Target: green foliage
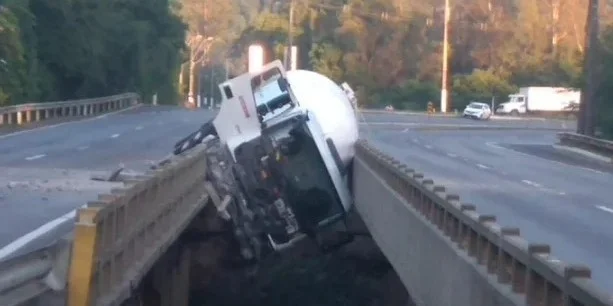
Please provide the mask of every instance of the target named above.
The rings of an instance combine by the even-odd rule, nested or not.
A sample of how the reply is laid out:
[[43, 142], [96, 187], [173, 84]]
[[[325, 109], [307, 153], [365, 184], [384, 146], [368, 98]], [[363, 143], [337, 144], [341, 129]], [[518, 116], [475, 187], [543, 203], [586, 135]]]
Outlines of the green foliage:
[[313, 69], [314, 70], [327, 76], [338, 83], [341, 82], [344, 73], [342, 64], [343, 56], [342, 50], [336, 46], [330, 43], [321, 43], [315, 45], [311, 50], [309, 55]]
[[28, 1], [7, 1], [4, 5], [0, 6], [0, 106], [9, 103], [12, 97], [23, 98], [26, 94], [27, 86], [28, 82], [27, 77], [27, 62], [24, 45], [21, 38], [22, 36], [19, 17], [24, 11]]
[[[440, 92], [442, 45], [442, 13], [434, 9], [440, 5], [435, 1], [410, 2], [397, 0], [330, 0], [321, 5], [306, 1], [296, 0], [293, 31], [294, 41], [298, 46], [301, 67], [321, 72], [337, 82], [348, 81], [356, 91], [361, 104], [373, 107], [392, 105], [399, 109], [424, 109], [428, 101], [439, 103]], [[463, 107], [472, 100], [489, 102], [494, 98], [498, 103], [521, 86], [576, 86], [580, 84], [584, 37], [582, 30], [585, 26], [586, 6], [580, 0], [558, 0], [557, 9], [576, 13], [575, 19], [550, 19], [558, 15], [548, 1], [518, 0], [506, 4], [479, 0], [468, 0], [455, 3], [451, 20], [452, 26], [449, 69], [451, 109]], [[276, 9], [261, 6], [255, 15], [250, 10], [250, 25], [242, 32], [238, 50], [243, 53], [249, 44], [259, 42], [268, 47], [271, 54], [268, 59], [282, 58], [283, 47], [287, 42], [288, 20], [288, 7], [282, 5]], [[250, 0], [241, 0], [242, 5]]]
[[602, 65], [600, 70], [602, 83], [600, 85], [597, 92], [596, 105], [598, 110], [597, 115], [597, 125], [605, 137], [613, 140], [613, 56], [613, 26], [609, 26], [603, 31], [602, 40], [602, 52], [601, 57], [602, 61]]
[[405, 109], [414, 110], [425, 110], [428, 102], [433, 101], [437, 101], [440, 94], [440, 87], [437, 85], [430, 82], [423, 82], [416, 80], [408, 80], [405, 84], [387, 90], [381, 89], [374, 95], [372, 100], [377, 101], [376, 106], [392, 105], [396, 109], [401, 110]]
[[517, 91], [517, 87], [511, 85], [508, 81], [501, 77], [490, 71], [478, 70], [469, 75], [463, 76], [456, 76], [453, 81], [452, 92], [453, 104], [455, 108], [463, 109], [469, 102], [474, 101], [489, 103], [493, 97], [496, 101], [500, 102], [510, 94]]
[[108, 95], [128, 91], [140, 92], [146, 98], [158, 91], [161, 101], [173, 101], [175, 94], [174, 84], [184, 40], [185, 28], [180, 18], [172, 13], [168, 0], [153, 0], [145, 2], [136, 0], [117, 0], [107, 1], [85, 0], [8, 0], [0, 14], [0, 57], [8, 63], [4, 70], [0, 67], [2, 103], [21, 103], [27, 101], [40, 101], [60, 99], [70, 99]]

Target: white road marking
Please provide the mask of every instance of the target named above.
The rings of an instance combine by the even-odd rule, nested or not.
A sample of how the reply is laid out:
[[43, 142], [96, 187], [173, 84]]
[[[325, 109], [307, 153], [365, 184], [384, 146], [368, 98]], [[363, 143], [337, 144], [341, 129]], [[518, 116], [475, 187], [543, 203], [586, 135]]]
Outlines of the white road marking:
[[558, 191], [550, 188], [544, 187], [540, 184], [529, 180], [522, 180], [523, 183], [529, 185], [538, 189], [543, 192], [554, 194], [561, 196], [565, 196], [567, 194], [566, 193], [562, 191]]
[[[76, 215], [76, 210], [72, 210], [66, 214], [41, 226], [33, 231], [19, 238], [7, 245], [0, 249], [0, 260], [10, 255], [24, 246], [42, 236], [48, 232], [56, 228], [61, 225], [65, 222], [69, 220], [74, 219]], [[81, 207], [86, 207], [85, 205]]]
[[407, 128], [405, 129], [401, 132], [406, 133], [410, 130]]
[[489, 169], [491, 168], [487, 166], [482, 164], [477, 164], [477, 167], [484, 169]]
[[535, 187], [539, 188], [543, 187], [539, 184], [528, 180], [522, 180], [522, 182], [528, 185], [534, 186]]
[[115, 134], [111, 135], [111, 138], [116, 138], [120, 136], [120, 134]]
[[497, 144], [498, 143], [493, 142], [487, 142], [486, 145], [487, 146], [498, 149], [505, 149]]
[[447, 153], [448, 156], [454, 158], [456, 158], [458, 155], [451, 153]]
[[141, 130], [144, 128], [142, 126], [138, 126], [134, 129], [137, 130]]
[[[105, 117], [98, 116], [95, 117], [73, 121], [65, 122], [51, 125], [43, 126], [36, 128], [20, 131], [15, 132], [2, 135], [0, 135], [0, 139], [2, 139], [15, 136], [42, 130], [50, 129], [65, 125], [91, 121], [98, 120]], [[142, 104], [138, 104], [125, 109], [114, 112], [108, 113], [101, 116], [105, 116], [117, 114], [131, 110], [142, 106]]]
[[595, 207], [606, 212], [611, 213], [613, 214], [613, 209], [605, 206], [597, 206]]
[[31, 157], [27, 157], [24, 159], [30, 161], [42, 158], [46, 156], [46, 154], [38, 154], [40, 155], [29, 156]]
[[430, 150], [430, 149], [434, 148], [433, 147], [429, 145], [425, 145], [425, 148]]
[[89, 148], [89, 146], [81, 146], [76, 149], [80, 151], [81, 151], [85, 150]]

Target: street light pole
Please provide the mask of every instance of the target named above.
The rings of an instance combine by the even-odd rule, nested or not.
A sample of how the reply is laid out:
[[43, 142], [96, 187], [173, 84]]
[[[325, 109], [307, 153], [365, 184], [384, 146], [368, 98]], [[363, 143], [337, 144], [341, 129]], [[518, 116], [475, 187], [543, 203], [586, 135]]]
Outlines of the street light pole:
[[442, 73], [441, 96], [441, 102], [440, 111], [444, 113], [447, 112], [448, 106], [448, 59], [449, 37], [449, 33], [450, 7], [450, 0], [445, 0], [444, 17], [444, 33], [443, 44], [442, 67]]

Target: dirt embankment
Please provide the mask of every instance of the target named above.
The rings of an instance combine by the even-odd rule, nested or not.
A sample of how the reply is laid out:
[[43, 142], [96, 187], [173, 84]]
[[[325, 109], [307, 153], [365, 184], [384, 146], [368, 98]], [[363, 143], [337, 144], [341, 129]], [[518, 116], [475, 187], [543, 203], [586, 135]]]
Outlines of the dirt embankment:
[[232, 246], [228, 242], [228, 236], [220, 235], [195, 247], [198, 249], [193, 266], [190, 305], [197, 306], [254, 306], [258, 305], [275, 306], [324, 306], [328, 305], [375, 306], [402, 306], [413, 305], [401, 282], [391, 266], [370, 237], [357, 237], [355, 241], [331, 253], [323, 254], [309, 241], [303, 242], [291, 250], [283, 253], [272, 255], [259, 265], [258, 270], [249, 276], [246, 268], [240, 266], [230, 255], [220, 256], [217, 265], [203, 257], [214, 252], [220, 252], [222, 248], [226, 254], [232, 253]]

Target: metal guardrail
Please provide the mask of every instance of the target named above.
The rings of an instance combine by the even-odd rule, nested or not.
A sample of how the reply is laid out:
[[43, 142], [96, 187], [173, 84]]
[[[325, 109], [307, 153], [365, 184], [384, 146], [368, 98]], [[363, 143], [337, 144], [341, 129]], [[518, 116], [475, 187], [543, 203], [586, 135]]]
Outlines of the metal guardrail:
[[[502, 227], [496, 223], [496, 216], [478, 214], [474, 205], [461, 203], [458, 195], [448, 194], [444, 186], [435, 185], [433, 180], [371, 146], [362, 140], [356, 147], [356, 157], [360, 163], [364, 162], [400, 197], [415, 211], [431, 224], [433, 229], [451, 241], [463, 256], [468, 256], [478, 266], [482, 267], [489, 279], [493, 280], [495, 290], [510, 292], [521, 298], [521, 303], [512, 303], [516, 305], [542, 305], [609, 306], [613, 305], [611, 297], [596, 287], [591, 278], [591, 271], [587, 266], [566, 264], [554, 258], [551, 254], [551, 247], [546, 244], [531, 244], [521, 237], [519, 228]], [[411, 243], [409, 241], [396, 243]]]
[[563, 145], [585, 149], [592, 152], [611, 158], [611, 162], [613, 162], [613, 141], [606, 140], [574, 133], [558, 133], [559, 142]]
[[126, 93], [117, 95], [87, 99], [65, 101], [34, 103], [30, 103], [4, 107], [0, 107], [0, 126], [5, 125], [16, 125], [62, 117], [91, 116], [110, 111], [119, 110], [139, 103], [139, 95], [135, 93]]
[[0, 263], [0, 305], [5, 306], [15, 306], [22, 305], [38, 296], [50, 291], [60, 291], [65, 289], [70, 252], [71, 240], [63, 238], [53, 245], [39, 249], [26, 255], [11, 259]]
[[206, 166], [205, 146], [199, 146], [142, 177], [126, 182], [126, 187], [112, 190], [110, 194], [100, 195], [98, 201], [90, 202], [87, 208], [79, 210], [75, 229], [68, 292], [68, 305], [76, 306], [93, 305], [118, 305], [130, 296], [133, 284], [137, 284], [201, 209], [207, 204], [208, 198], [205, 187]]
[[99, 195], [97, 201], [89, 202], [86, 208], [79, 209], [73, 235], [43, 249], [0, 263], [0, 306], [17, 306], [34, 299], [45, 299], [41, 305], [56, 305], [46, 300], [45, 292], [62, 292], [64, 296], [59, 304], [75, 306], [96, 305], [118, 305], [130, 296], [134, 285], [138, 283], [208, 201], [205, 178], [206, 170], [205, 145], [200, 145], [183, 154], [166, 159], [148, 173], [124, 181], [124, 187], [112, 189], [110, 193]]

